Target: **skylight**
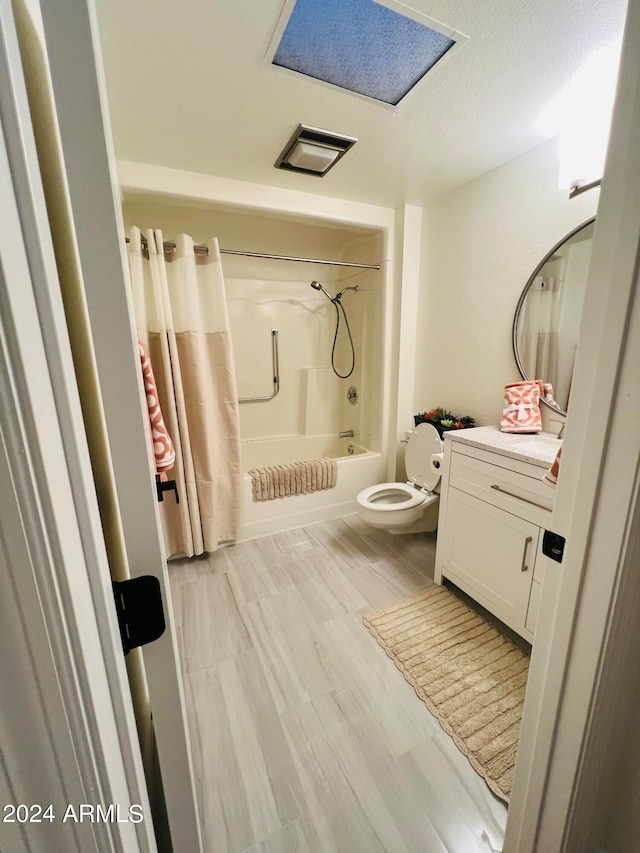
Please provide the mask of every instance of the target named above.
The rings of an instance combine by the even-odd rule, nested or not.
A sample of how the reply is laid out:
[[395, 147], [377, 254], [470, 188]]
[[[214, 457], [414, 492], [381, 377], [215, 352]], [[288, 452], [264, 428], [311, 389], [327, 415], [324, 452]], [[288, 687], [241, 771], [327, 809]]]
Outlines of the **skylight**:
[[[466, 37], [396, 3], [381, 4], [372, 0], [296, 0], [272, 60], [274, 64], [390, 105], [395, 106], [455, 44]], [[416, 17], [410, 17], [387, 6], [396, 6]]]

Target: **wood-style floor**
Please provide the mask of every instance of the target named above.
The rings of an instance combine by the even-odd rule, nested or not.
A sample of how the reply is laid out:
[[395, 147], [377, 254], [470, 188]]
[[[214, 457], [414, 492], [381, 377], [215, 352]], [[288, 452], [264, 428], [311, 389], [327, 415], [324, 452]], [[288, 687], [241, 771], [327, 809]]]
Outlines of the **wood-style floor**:
[[170, 562], [169, 571], [185, 676], [185, 688], [205, 851], [213, 853], [473, 853], [500, 850], [507, 810], [490, 792], [363, 625], [360, 614], [408, 597], [433, 582], [435, 538], [428, 534], [397, 536], [363, 527], [356, 517], [318, 524], [225, 548], [205, 558]]

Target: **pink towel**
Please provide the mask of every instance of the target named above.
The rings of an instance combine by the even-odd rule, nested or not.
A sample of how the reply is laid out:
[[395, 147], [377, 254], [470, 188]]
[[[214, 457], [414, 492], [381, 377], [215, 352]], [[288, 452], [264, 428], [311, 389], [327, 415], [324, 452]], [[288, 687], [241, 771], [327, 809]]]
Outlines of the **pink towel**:
[[553, 387], [551, 383], [543, 383], [543, 397], [546, 402], [553, 406], [557, 406], [554, 396]]
[[542, 391], [542, 382], [528, 380], [509, 384], [505, 386], [503, 415], [500, 424], [500, 431], [510, 433], [536, 433], [541, 431], [542, 427], [539, 401]]
[[552, 486], [556, 486], [558, 477], [561, 458], [562, 447], [560, 447], [552, 464], [548, 471], [544, 474], [543, 479], [545, 482]]
[[147, 406], [148, 410], [151, 441], [155, 461], [156, 473], [161, 475], [167, 470], [173, 467], [175, 460], [175, 452], [172, 441], [165, 426], [160, 406], [149, 354], [145, 345], [142, 341], [138, 340], [139, 351]]

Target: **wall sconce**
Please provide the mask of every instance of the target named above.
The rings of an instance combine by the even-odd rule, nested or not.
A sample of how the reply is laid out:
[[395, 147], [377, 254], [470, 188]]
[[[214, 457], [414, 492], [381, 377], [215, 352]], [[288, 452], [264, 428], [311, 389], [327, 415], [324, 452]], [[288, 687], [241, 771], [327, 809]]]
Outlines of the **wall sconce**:
[[549, 105], [538, 119], [537, 128], [548, 137], [559, 136], [559, 188], [569, 188], [569, 199], [600, 186], [606, 153], [618, 72], [620, 44], [615, 42], [593, 52], [577, 71], [567, 85]]
[[598, 179], [588, 183], [584, 183], [580, 181], [571, 184], [569, 194], [569, 200], [592, 189], [599, 187], [602, 183], [602, 179]]

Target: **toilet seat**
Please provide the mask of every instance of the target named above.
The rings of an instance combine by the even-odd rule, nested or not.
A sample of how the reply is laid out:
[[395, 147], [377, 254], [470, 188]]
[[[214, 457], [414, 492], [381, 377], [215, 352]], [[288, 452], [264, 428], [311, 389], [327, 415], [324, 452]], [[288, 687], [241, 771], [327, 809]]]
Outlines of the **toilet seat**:
[[429, 519], [428, 507], [437, 503], [440, 496], [434, 492], [440, 479], [440, 471], [434, 471], [430, 464], [432, 456], [442, 452], [442, 441], [432, 424], [420, 423], [413, 432], [406, 432], [405, 465], [409, 483], [391, 482], [374, 485], [362, 490], [356, 497], [358, 514], [363, 521], [371, 526], [399, 533], [404, 532], [415, 532], [435, 529]]
[[418, 507], [425, 503], [429, 495], [412, 485], [396, 482], [375, 485], [364, 489], [357, 496], [357, 503], [364, 508], [374, 510], [378, 512], [396, 512], [400, 510], [411, 509]]

